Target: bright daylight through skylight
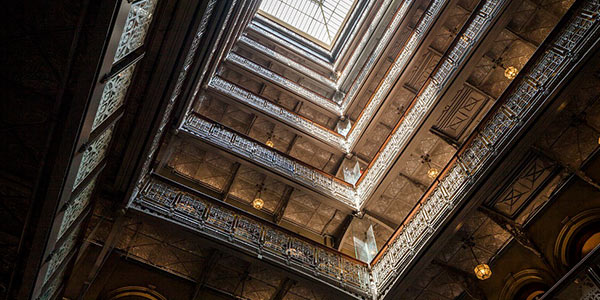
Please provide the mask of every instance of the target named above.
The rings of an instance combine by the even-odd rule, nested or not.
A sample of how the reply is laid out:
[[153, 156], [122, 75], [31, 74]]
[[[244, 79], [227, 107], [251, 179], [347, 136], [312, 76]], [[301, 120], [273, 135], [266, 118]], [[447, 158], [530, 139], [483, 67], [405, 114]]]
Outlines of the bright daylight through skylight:
[[260, 10], [265, 14], [277, 20], [286, 24], [293, 29], [311, 37], [315, 40], [328, 47], [332, 46], [344, 24], [346, 18], [350, 13], [353, 7], [355, 0], [262, 0]]

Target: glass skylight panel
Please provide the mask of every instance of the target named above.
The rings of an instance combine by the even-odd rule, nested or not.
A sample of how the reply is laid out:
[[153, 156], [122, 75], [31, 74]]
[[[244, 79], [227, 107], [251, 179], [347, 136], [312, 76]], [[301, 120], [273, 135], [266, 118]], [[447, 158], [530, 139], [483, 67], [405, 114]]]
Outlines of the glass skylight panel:
[[262, 0], [260, 7], [261, 13], [289, 28], [294, 30], [323, 46], [328, 48], [332, 46], [340, 32], [348, 16], [351, 12], [355, 4], [356, 0]]

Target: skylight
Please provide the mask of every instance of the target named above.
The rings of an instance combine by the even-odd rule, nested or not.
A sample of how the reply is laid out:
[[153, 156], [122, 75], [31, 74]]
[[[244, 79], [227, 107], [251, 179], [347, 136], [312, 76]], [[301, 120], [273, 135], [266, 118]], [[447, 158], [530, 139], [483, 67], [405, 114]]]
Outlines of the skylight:
[[347, 18], [351, 12], [356, 0], [262, 0], [260, 7], [260, 13], [297, 32], [324, 47], [331, 48], [338, 36]]

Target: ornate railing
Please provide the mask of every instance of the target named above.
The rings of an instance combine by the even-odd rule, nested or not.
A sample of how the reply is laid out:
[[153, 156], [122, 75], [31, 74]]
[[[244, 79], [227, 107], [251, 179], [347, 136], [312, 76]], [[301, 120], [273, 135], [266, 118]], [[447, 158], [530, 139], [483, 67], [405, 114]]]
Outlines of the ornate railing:
[[[350, 149], [354, 148], [360, 136], [365, 130], [377, 111], [408, 64], [410, 59], [424, 39], [428, 31], [438, 17], [446, 1], [438, 0], [440, 1], [433, 1], [423, 15], [417, 26], [392, 64], [386, 73], [381, 83], [375, 92], [371, 97], [347, 135], [347, 139]], [[346, 96], [341, 108], [344, 114], [351, 102], [357, 95], [359, 89], [358, 87], [362, 85], [366, 79], [368, 73], [363, 74], [361, 73]], [[374, 63], [376, 57], [371, 57]], [[360, 81], [359, 85], [355, 84]]]
[[339, 107], [335, 102], [299, 85], [299, 84], [284, 77], [253, 62], [252, 61], [233, 52], [231, 52], [227, 55], [226, 60], [248, 71], [258, 75], [266, 80], [277, 84], [294, 94], [299, 96], [308, 101], [313, 103], [335, 114], [339, 114]]
[[291, 232], [286, 231], [273, 224], [255, 217], [241, 210], [214, 199], [199, 196], [167, 180], [152, 176], [144, 184], [134, 201], [132, 207], [145, 212], [168, 218], [215, 240], [227, 243], [244, 252], [253, 254], [262, 259], [266, 259], [292, 269], [305, 275], [325, 282], [348, 292], [364, 296], [369, 294], [369, 270], [366, 264], [316, 243]]
[[[572, 8], [567, 15], [518, 76], [457, 154], [443, 171], [439, 181], [433, 184], [415, 208], [407, 220], [375, 259], [371, 274], [375, 283], [375, 291], [378, 297], [384, 297], [394, 280], [405, 272], [410, 263], [453, 209], [461, 202], [466, 190], [471, 188], [481, 175], [483, 168], [504, 149], [508, 141], [536, 111], [565, 74], [571, 71], [580, 54], [588, 49], [599, 37], [599, 24], [600, 0], [588, 0], [575, 3], [577, 9]], [[307, 275], [354, 289], [359, 293], [369, 294], [369, 271], [365, 265], [326, 248], [318, 246], [270, 225], [266, 225], [249, 216], [232, 208], [205, 201], [189, 193], [165, 184], [151, 177], [149, 181], [144, 181], [135, 197], [135, 208], [171, 218], [212, 238], [231, 243], [237, 247], [264, 257], [289, 264]], [[453, 63], [444, 62], [419, 95], [417, 100], [396, 130], [396, 135], [401, 124], [415, 124], [420, 116], [411, 112], [423, 110], [423, 105], [430, 105], [436, 89], [446, 83], [444, 79], [452, 73], [475, 38], [489, 25], [489, 21], [505, 0], [488, 0], [482, 7], [482, 13], [476, 14], [466, 29], [464, 38], [460, 38], [447, 59], [452, 59]], [[224, 129], [199, 118], [190, 118], [183, 129], [200, 136], [219, 147], [227, 148], [234, 144], [239, 147], [237, 155], [256, 156], [266, 165], [279, 167], [291, 164], [286, 155], [274, 156], [275, 151], [247, 138], [240, 137], [232, 131]], [[307, 185], [320, 184], [309, 171], [288, 167], [286, 173], [304, 177]], [[339, 194], [352, 193], [354, 189], [347, 187]]]
[[[345, 197], [349, 201], [354, 201], [354, 207], [361, 208], [364, 203], [375, 189], [401, 151], [405, 146], [450, 81], [473, 50], [473, 46], [481, 40], [494, 19], [500, 14], [503, 1], [486, 2], [468, 23], [463, 31], [455, 41], [448, 53], [440, 62], [430, 78], [416, 97], [394, 129], [392, 133], [352, 190], [352, 194]], [[349, 139], [345, 139], [329, 130], [296, 115], [272, 103], [219, 78], [214, 78], [208, 86], [214, 87], [221, 85], [219, 89], [237, 100], [261, 109], [263, 113], [269, 113], [273, 116], [285, 116], [277, 118], [285, 122], [307, 127], [312, 136], [330, 143], [338, 143], [346, 147], [350, 147], [349, 142], [358, 139], [357, 131], [350, 131]], [[424, 14], [415, 32], [407, 41], [405, 50], [398, 57], [397, 63], [389, 71], [383, 84], [379, 87], [384, 90], [389, 90], [393, 84], [393, 79], [397, 77], [408, 61], [411, 53], [416, 50], [427, 29], [431, 26], [446, 0], [434, 0]], [[375, 113], [377, 107], [384, 98], [384, 93], [378, 90], [353, 128], [360, 126], [368, 126], [362, 120]], [[318, 183], [311, 185], [322, 189]], [[275, 152], [271, 148], [266, 151]], [[247, 158], [253, 160], [252, 156]]]
[[353, 186], [333, 176], [301, 162], [261, 143], [250, 138], [237, 133], [233, 130], [223, 127], [221, 124], [210, 121], [196, 114], [190, 114], [180, 128], [181, 131], [190, 134], [240, 157], [251, 160], [264, 167], [278, 174], [294, 180], [294, 181], [309, 187], [327, 196], [339, 201], [353, 209], [357, 209], [356, 205], [355, 192]]
[[[387, 47], [389, 42], [396, 33], [401, 23], [406, 17], [410, 7], [413, 2], [412, 0], [404, 0], [396, 12], [394, 16], [381, 38], [363, 66], [360, 70], [360, 72], [353, 82], [341, 103], [340, 107], [342, 114], [346, 114], [347, 110], [352, 102], [356, 97], [359, 91], [364, 84], [382, 54]], [[431, 13], [429, 8], [426, 12]], [[400, 51], [405, 52], [406, 48]], [[345, 80], [346, 76], [341, 79]]]
[[[411, 36], [405, 44], [402, 50], [386, 74], [382, 82], [363, 110], [345, 138], [333, 131], [319, 125], [277, 105], [219, 78], [214, 78], [210, 81], [209, 86], [245, 104], [306, 133], [348, 154], [357, 142], [391, 89], [424, 38], [428, 30], [433, 24], [447, 0], [439, 0], [431, 3]], [[355, 97], [358, 89], [350, 91], [341, 105], [336, 104], [261, 66], [256, 64], [249, 60], [231, 52], [228, 56], [229, 61], [272, 82], [276, 82], [288, 90], [336, 114], [343, 115], [348, 107], [351, 98]], [[393, 32], [389, 28], [395, 28], [405, 16], [412, 1], [404, 1], [399, 9], [383, 37], [384, 40], [391, 39]], [[366, 65], [372, 67], [383, 50], [386, 43], [380, 42], [374, 51]], [[355, 83], [365, 79], [368, 74], [366, 67], [356, 80]]]
[[308, 59], [326, 70], [333, 72], [332, 66], [326, 62], [321, 58], [318, 57], [312, 53], [301, 49], [292, 44], [285, 39], [281, 38], [278, 36], [264, 29], [260, 26], [258, 26], [253, 22], [249, 24], [248, 29], [257, 33], [262, 36], [263, 36], [292, 51], [308, 58]]
[[[362, 38], [358, 45], [353, 50], [352, 55], [346, 63], [337, 79], [336, 84], [338, 88], [343, 84], [361, 55], [385, 14], [388, 10], [393, 0], [385, 0], [380, 6], [376, 14], [363, 34]], [[379, 43], [387, 44], [390, 40], [384, 40], [385, 37], [388, 36], [388, 32], [396, 32], [400, 24], [395, 17], [386, 29]], [[346, 52], [351, 43], [352, 42], [346, 42], [342, 53]], [[334, 69], [337, 69], [341, 56], [334, 62]], [[352, 41], [358, 30], [354, 30], [352, 38], [347, 41]], [[366, 17], [367, 8], [363, 14], [363, 17]], [[397, 11], [395, 16], [398, 16], [398, 13], [402, 8]], [[358, 25], [355, 29], [359, 29]]]
[[[409, 140], [443, 92], [450, 83], [452, 78], [457, 75], [461, 66], [474, 50], [474, 46], [481, 40], [491, 25], [493, 20], [498, 17], [506, 0], [486, 1], [467, 23], [450, 48], [448, 54], [444, 56], [409, 107], [369, 166], [362, 175], [357, 184], [357, 197], [363, 201], [368, 198], [393, 162]], [[430, 6], [436, 6], [435, 1]]]
[[[577, 62], [578, 55], [589, 48], [599, 37], [598, 18], [600, 10], [600, 0], [588, 0], [574, 4], [579, 6], [577, 10], [571, 13], [572, 8], [563, 24], [559, 24], [551, 36], [528, 63], [485, 119], [443, 171], [440, 181], [435, 183], [430, 188], [398, 231], [375, 259], [373, 265], [373, 275], [379, 295], [385, 294], [393, 281], [403, 273], [415, 256], [432, 236], [453, 209], [463, 200], [464, 192], [472, 187], [480, 176], [484, 167], [505, 147], [509, 140], [526, 120], [530, 119], [532, 115], [548, 97], [548, 92], [555, 87]], [[485, 2], [485, 6], [489, 12], [503, 1], [493, 0]], [[474, 25], [485, 20], [474, 20]], [[482, 14], [475, 18], [484, 18]]]
[[301, 73], [324, 85], [333, 90], [337, 88], [334, 82], [328, 78], [308, 67], [303, 64], [299, 63], [276, 51], [263, 45], [260, 43], [248, 37], [244, 33], [237, 42], [244, 44], [250, 47], [254, 50], [258, 52], [262, 53], [270, 58], [279, 62], [284, 65], [296, 70]]
[[269, 115], [278, 120], [291, 126], [299, 129], [315, 138], [340, 150], [346, 152], [347, 147], [345, 139], [342, 135], [284, 108], [234, 84], [215, 75], [208, 83], [208, 87], [241, 103], [251, 107], [261, 112]]

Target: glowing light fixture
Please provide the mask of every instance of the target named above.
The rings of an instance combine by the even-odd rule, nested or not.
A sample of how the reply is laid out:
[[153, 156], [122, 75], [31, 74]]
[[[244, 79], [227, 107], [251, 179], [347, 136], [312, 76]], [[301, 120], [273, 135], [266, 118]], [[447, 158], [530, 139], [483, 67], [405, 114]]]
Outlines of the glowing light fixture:
[[265, 143], [267, 146], [272, 148], [274, 147], [274, 143], [272, 139], [274, 135], [273, 134], [274, 128], [273, 128], [269, 131], [268, 136], [268, 137]]
[[427, 172], [427, 176], [431, 179], [436, 179], [440, 172], [440, 170], [434, 166], [432, 166], [431, 159], [429, 154], [425, 154], [421, 156], [421, 163], [425, 165], [429, 168]]
[[264, 201], [261, 197], [262, 192], [264, 185], [264, 183], [256, 186], [260, 187], [259, 188], [259, 190], [255, 198], [252, 202], [252, 206], [256, 209], [258, 210], [262, 209], [264, 205]]
[[463, 248], [469, 248], [471, 252], [477, 263], [477, 264], [474, 269], [474, 272], [476, 276], [479, 280], [485, 280], [491, 277], [492, 273], [492, 271], [490, 267], [487, 263], [481, 263], [478, 259], [474, 252], [473, 248], [475, 245], [474, 240], [473, 242], [473, 237], [469, 237], [463, 240]]
[[264, 205], [264, 201], [260, 198], [259, 199], [258, 197], [254, 199], [252, 203], [253, 207], [258, 210], [262, 209]]
[[514, 79], [517, 75], [518, 74], [518, 70], [517, 68], [513, 66], [510, 66], [505, 69], [504, 76], [510, 80]]
[[491, 269], [488, 264], [482, 263], [480, 264], [478, 264], [474, 269], [475, 274], [477, 278], [481, 280], [485, 280], [491, 277], [492, 273]]
[[437, 177], [439, 173], [439, 170], [437, 168], [433, 167], [432, 167], [428, 170], [427, 175], [428, 177], [432, 179], [438, 178]]
[[267, 146], [273, 148], [274, 146], [274, 142], [269, 138], [265, 143]]

